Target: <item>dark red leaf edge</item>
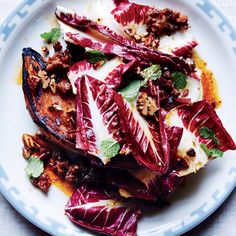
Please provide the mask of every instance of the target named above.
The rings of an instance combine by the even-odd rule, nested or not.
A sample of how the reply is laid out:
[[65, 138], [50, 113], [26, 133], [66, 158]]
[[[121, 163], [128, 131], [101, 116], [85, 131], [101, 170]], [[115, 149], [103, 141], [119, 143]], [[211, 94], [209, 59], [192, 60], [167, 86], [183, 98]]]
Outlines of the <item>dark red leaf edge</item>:
[[119, 121], [118, 107], [115, 100], [117, 94], [114, 90], [110, 88], [104, 83], [89, 76], [85, 75], [76, 81], [77, 93], [77, 122], [76, 143], [76, 147], [84, 150], [97, 157], [102, 157], [101, 150], [97, 146], [97, 137], [93, 129], [94, 123], [92, 123], [97, 121], [97, 117], [92, 117], [91, 110], [91, 104], [89, 104], [89, 96], [88, 94], [92, 93], [94, 103], [96, 103], [94, 109], [97, 109], [101, 116], [102, 120], [102, 125], [107, 129], [107, 133], [109, 133], [113, 139], [117, 141], [121, 144], [125, 142], [123, 136]]
[[[123, 57], [120, 49], [117, 51], [111, 50], [110, 53], [124, 58], [128, 60], [134, 60], [135, 58], [131, 59], [127, 57], [127, 53], [136, 54], [136, 57], [141, 57], [142, 60], [149, 61], [153, 61], [160, 64], [167, 63], [171, 65], [174, 69], [182, 71], [187, 74], [191, 74], [192, 70], [189, 64], [182, 59], [182, 58], [156, 51], [142, 45], [143, 44], [138, 44], [114, 32], [107, 27], [100, 25], [95, 22], [88, 19], [84, 16], [80, 16], [75, 13], [64, 8], [58, 7], [55, 13], [59, 20], [63, 21], [64, 23], [76, 28], [87, 28], [89, 27], [99, 32], [115, 41], [119, 44], [123, 45], [123, 46], [127, 47], [126, 57], [124, 54]], [[67, 40], [71, 39], [72, 41], [71, 43], [77, 43], [81, 46], [86, 45], [85, 41], [91, 46], [91, 40], [83, 38], [77, 34], [77, 41], [75, 36], [73, 39], [71, 34], [67, 33]], [[113, 48], [115, 43], [114, 43], [112, 47], [112, 43], [107, 43], [107, 47], [103, 43], [104, 50], [107, 48], [106, 52], [102, 51], [105, 53], [109, 53], [107, 50]], [[93, 43], [93, 47], [98, 46], [94, 41]], [[121, 55], [116, 54], [119, 50]], [[100, 44], [100, 48], [102, 47]]]
[[82, 185], [74, 193], [68, 202], [65, 208], [66, 214], [72, 222], [87, 229], [94, 231], [99, 232], [106, 235], [133, 236], [137, 234], [137, 220], [141, 217], [141, 213], [139, 209], [130, 207], [123, 203], [119, 202], [112, 198], [106, 190], [101, 188]]
[[[206, 144], [208, 148], [216, 147], [224, 152], [228, 150], [235, 150], [236, 146], [232, 138], [226, 130], [216, 112], [210, 103], [204, 100], [202, 101], [196, 102], [192, 104], [180, 106], [178, 109], [178, 114], [181, 118], [186, 129], [194, 133], [196, 137], [198, 137], [200, 143]], [[213, 131], [220, 142], [220, 145], [217, 146], [211, 139], [205, 139], [199, 136], [199, 128], [204, 126], [207, 127]]]
[[[146, 13], [150, 10], [154, 9], [155, 8], [146, 5], [142, 5], [135, 3], [125, 2], [123, 2], [117, 6], [111, 13], [116, 21], [118, 21], [116, 22], [122, 26], [120, 27], [124, 27], [133, 23], [138, 25], [140, 24], [144, 24], [146, 15]], [[172, 51], [173, 54], [180, 57], [188, 57], [191, 52], [198, 44], [196, 40], [192, 40], [185, 45], [181, 47], [174, 48]], [[138, 45], [144, 45], [139, 43]], [[149, 47], [144, 47], [147, 48]]]

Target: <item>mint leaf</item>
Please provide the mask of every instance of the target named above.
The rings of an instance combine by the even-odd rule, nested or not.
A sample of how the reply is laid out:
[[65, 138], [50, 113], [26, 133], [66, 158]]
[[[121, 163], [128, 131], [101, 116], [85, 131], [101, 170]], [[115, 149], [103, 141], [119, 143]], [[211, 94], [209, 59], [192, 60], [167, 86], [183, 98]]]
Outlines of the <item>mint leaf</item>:
[[184, 89], [186, 87], [187, 83], [187, 76], [180, 72], [173, 72], [172, 74], [172, 78], [173, 84], [176, 89]]
[[120, 143], [115, 140], [111, 138], [109, 139], [103, 140], [101, 144], [102, 153], [103, 153], [105, 157], [110, 158], [114, 157], [115, 156], [119, 153], [120, 147]]
[[207, 155], [207, 156], [216, 158], [219, 157], [223, 157], [223, 152], [220, 150], [216, 148], [208, 149], [208, 147], [204, 144], [200, 144], [200, 146], [204, 151]]
[[53, 28], [51, 31], [47, 32], [45, 32], [40, 35], [42, 39], [44, 39], [46, 43], [50, 44], [51, 43], [55, 43], [60, 37], [61, 33], [60, 28]]
[[128, 102], [132, 102], [135, 98], [137, 98], [139, 91], [141, 87], [141, 81], [137, 80], [133, 81], [132, 80], [129, 84], [129, 85], [124, 88], [119, 92]]
[[203, 126], [204, 127], [199, 128], [199, 132], [200, 136], [204, 138], [205, 139], [212, 139], [215, 144], [220, 145], [220, 143], [219, 139], [218, 139], [213, 131], [214, 130], [212, 130], [207, 127]]
[[42, 174], [44, 170], [44, 166], [43, 161], [38, 158], [38, 157], [33, 156], [28, 160], [28, 164], [26, 168], [25, 169], [26, 173], [31, 177], [37, 178]]
[[86, 53], [87, 57], [88, 55], [88, 59], [91, 64], [94, 64], [100, 62], [104, 62], [104, 64], [107, 60], [107, 59], [106, 55], [101, 52], [102, 51], [94, 50], [90, 50], [86, 51]]
[[142, 82], [142, 86], [143, 86], [147, 83], [149, 79], [154, 80], [156, 80], [160, 78], [162, 74], [162, 71], [160, 65], [154, 64], [140, 72], [140, 74], [144, 79], [143, 84]]

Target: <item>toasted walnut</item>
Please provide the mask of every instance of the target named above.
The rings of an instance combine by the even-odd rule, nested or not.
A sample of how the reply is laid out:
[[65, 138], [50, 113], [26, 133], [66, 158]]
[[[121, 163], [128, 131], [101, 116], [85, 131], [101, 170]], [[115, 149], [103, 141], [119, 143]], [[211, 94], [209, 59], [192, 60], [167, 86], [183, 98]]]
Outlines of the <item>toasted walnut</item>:
[[140, 113], [145, 116], [150, 115], [148, 116], [153, 116], [154, 114], [158, 109], [155, 99], [147, 95], [147, 93], [142, 93], [139, 97], [137, 103], [137, 108]]
[[147, 37], [142, 38], [144, 39], [144, 45], [146, 46], [150, 46], [154, 48], [159, 46], [159, 40], [154, 38], [152, 34], [151, 34]]
[[64, 95], [65, 94], [71, 91], [72, 90], [72, 86], [70, 82], [65, 80], [60, 81], [57, 85], [57, 88], [59, 93]]
[[68, 70], [70, 67], [69, 62], [70, 64], [70, 59], [69, 55], [68, 55], [64, 53], [56, 53], [56, 54], [48, 59], [47, 70], [48, 71], [55, 73], [59, 71], [60, 73], [63, 72], [68, 71]]
[[55, 94], [57, 89], [57, 85], [55, 79], [54, 78], [52, 79], [51, 80], [49, 85], [53, 93]]
[[70, 183], [77, 184], [80, 180], [80, 173], [81, 171], [78, 165], [71, 165], [68, 169], [67, 174], [66, 172], [65, 180]]
[[32, 136], [28, 134], [23, 134], [22, 139], [25, 149], [26, 148], [30, 150], [32, 149], [36, 150], [34, 149], [39, 149], [40, 147], [40, 145], [34, 140], [33, 136]]
[[37, 87], [39, 83], [41, 80], [41, 78], [37, 76], [34, 76], [34, 75], [30, 77], [28, 81], [30, 88], [34, 91]]
[[26, 160], [30, 158], [31, 156], [31, 151], [27, 148], [24, 147], [22, 150], [22, 155]]
[[44, 56], [47, 56], [49, 53], [49, 48], [48, 50], [47, 46], [43, 46], [41, 49]]
[[32, 156], [36, 156], [42, 160], [48, 157], [50, 153], [48, 149], [44, 147], [43, 146], [41, 142], [40, 144], [40, 139], [37, 138], [37, 135], [33, 136], [26, 134], [25, 133], [22, 137], [23, 142], [24, 146], [22, 150], [22, 155], [25, 159], [29, 159]]
[[169, 35], [174, 32], [181, 30], [187, 30], [189, 26], [188, 25], [188, 17], [184, 15], [179, 12], [167, 8], [161, 10], [155, 9], [151, 9], [147, 11], [145, 19], [145, 23], [147, 26], [147, 31], [154, 35], [154, 36], [159, 38], [161, 35], [165, 34]]
[[43, 89], [44, 89], [48, 88], [50, 81], [49, 76], [48, 78], [47, 72], [43, 70], [39, 70], [38, 75], [39, 78], [41, 78], [42, 84]]
[[137, 34], [136, 30], [133, 28], [129, 28], [131, 29], [127, 29], [125, 32], [130, 36], [137, 42], [142, 43], [146, 46], [152, 47], [153, 48], [157, 48], [159, 45], [159, 39], [154, 38], [153, 34], [147, 32], [141, 35]]
[[70, 165], [68, 161], [63, 158], [60, 153], [56, 152], [53, 152], [48, 164], [49, 168], [55, 173], [59, 176], [64, 178], [65, 177]]

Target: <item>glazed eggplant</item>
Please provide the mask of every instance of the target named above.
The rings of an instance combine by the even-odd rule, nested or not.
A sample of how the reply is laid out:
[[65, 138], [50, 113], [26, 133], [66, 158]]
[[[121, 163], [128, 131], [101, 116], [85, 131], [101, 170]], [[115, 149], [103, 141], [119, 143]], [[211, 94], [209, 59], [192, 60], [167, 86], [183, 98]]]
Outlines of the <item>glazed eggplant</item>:
[[63, 80], [63, 78], [58, 78], [53, 79], [46, 71], [47, 65], [42, 56], [31, 48], [25, 48], [22, 55], [23, 59], [23, 90], [27, 108], [34, 122], [48, 139], [57, 144], [63, 148], [83, 155], [85, 153], [81, 150], [76, 149], [75, 144], [76, 122], [76, 98], [72, 92], [62, 95], [58, 92], [55, 92], [56, 86], [59, 81]]

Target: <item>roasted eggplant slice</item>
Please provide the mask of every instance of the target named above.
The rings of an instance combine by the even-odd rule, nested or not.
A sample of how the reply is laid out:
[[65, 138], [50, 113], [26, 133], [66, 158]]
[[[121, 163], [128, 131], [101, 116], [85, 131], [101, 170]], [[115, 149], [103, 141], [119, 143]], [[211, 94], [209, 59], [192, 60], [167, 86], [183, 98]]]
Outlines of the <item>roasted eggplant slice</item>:
[[54, 90], [57, 82], [63, 80], [62, 78], [51, 79], [50, 75], [47, 75], [46, 68], [47, 64], [39, 53], [30, 48], [25, 48], [23, 51], [23, 90], [27, 108], [33, 120], [38, 126], [44, 135], [48, 137], [53, 142], [66, 149], [82, 154], [84, 154], [83, 151], [76, 149], [75, 144], [76, 120], [75, 121], [76, 107], [76, 97], [71, 93], [62, 95]]

